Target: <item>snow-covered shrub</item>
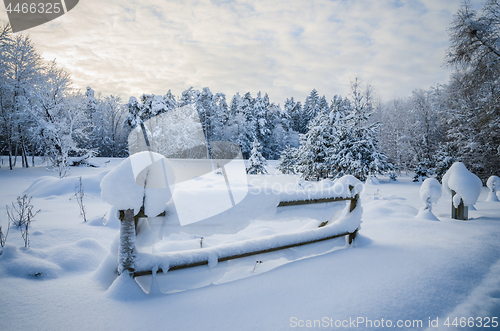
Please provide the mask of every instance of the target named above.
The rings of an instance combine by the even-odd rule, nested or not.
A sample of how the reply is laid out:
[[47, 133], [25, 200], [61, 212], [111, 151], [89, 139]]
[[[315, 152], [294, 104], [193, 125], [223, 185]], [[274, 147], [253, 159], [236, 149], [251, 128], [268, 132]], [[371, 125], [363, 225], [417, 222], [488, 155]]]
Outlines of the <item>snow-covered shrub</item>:
[[498, 198], [497, 193], [497, 189], [500, 189], [500, 179], [498, 176], [492, 175], [494, 176], [490, 176], [487, 182], [487, 186], [490, 190], [486, 201], [500, 201]]
[[465, 206], [473, 206], [476, 202], [480, 194], [482, 186], [482, 183], [478, 176], [475, 175], [468, 171], [464, 164], [460, 162], [455, 162], [445, 174], [443, 177], [442, 182], [444, 190], [451, 194], [452, 189], [456, 194], [453, 198], [453, 204], [457, 208], [462, 200]]
[[439, 220], [432, 213], [432, 205], [436, 203], [441, 196], [442, 191], [440, 182], [433, 178], [427, 178], [423, 183], [420, 189], [420, 197], [423, 203], [424, 203], [417, 216], [417, 218], [432, 220]]
[[253, 147], [251, 151], [251, 155], [248, 161], [248, 164], [246, 168], [246, 172], [249, 174], [263, 174], [267, 173], [267, 171], [264, 166], [268, 164], [266, 160], [262, 155], [260, 151], [262, 148], [257, 140], [253, 142]]

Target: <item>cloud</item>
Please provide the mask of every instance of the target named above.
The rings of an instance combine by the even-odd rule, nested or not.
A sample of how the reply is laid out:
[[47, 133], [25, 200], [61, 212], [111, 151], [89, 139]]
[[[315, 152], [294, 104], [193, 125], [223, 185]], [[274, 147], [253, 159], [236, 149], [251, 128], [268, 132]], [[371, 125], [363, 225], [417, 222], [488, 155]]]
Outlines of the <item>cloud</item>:
[[191, 86], [197, 89], [207, 86], [214, 92], [225, 92], [229, 99], [235, 92], [268, 92], [272, 101], [282, 104], [288, 96], [302, 101], [314, 87], [329, 99], [335, 94], [347, 94], [350, 81], [357, 77], [372, 84], [383, 98], [409, 95], [414, 88], [425, 88], [436, 82], [446, 82], [450, 72], [441, 66], [448, 41], [447, 29], [461, 0], [422, 0], [376, 1], [364, 0], [334, 1], [318, 0], [270, 1], [208, 0], [182, 1], [86, 0], [79, 3], [71, 12], [51, 22], [27, 31], [45, 58], [55, 59], [72, 74], [74, 84], [81, 89], [90, 86], [104, 94], [120, 95], [127, 99], [131, 95], [139, 96], [143, 93], [165, 94], [170, 88], [176, 96]]

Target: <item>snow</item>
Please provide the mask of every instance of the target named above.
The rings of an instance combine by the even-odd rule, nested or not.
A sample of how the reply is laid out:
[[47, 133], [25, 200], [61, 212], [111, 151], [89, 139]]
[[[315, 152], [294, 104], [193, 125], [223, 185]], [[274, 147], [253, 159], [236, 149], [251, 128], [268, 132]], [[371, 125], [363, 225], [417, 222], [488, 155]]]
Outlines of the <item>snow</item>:
[[450, 195], [452, 190], [457, 193], [453, 199], [453, 203], [457, 208], [461, 199], [463, 201], [465, 206], [471, 206], [475, 204], [481, 192], [482, 186], [481, 180], [475, 175], [469, 172], [463, 163], [459, 162], [455, 162], [445, 174], [442, 179], [443, 187]]
[[144, 202], [144, 210], [146, 215], [156, 216], [164, 211], [166, 207], [166, 203], [170, 200], [171, 196], [168, 180], [174, 180], [175, 175], [173, 170], [166, 159], [162, 155], [152, 152], [139, 152], [131, 156], [126, 159], [114, 169], [104, 176], [100, 184], [102, 200], [119, 210], [133, 209], [135, 214], [137, 214]]
[[[291, 319], [320, 320], [325, 317], [340, 321], [358, 317], [374, 320], [423, 320], [423, 325], [414, 330], [428, 329], [428, 319], [439, 319], [441, 328], [446, 317], [500, 317], [500, 241], [500, 204], [486, 200], [489, 188], [482, 188], [474, 210], [468, 210], [472, 221], [462, 222], [450, 219], [450, 197], [436, 201], [431, 211], [441, 222], [425, 222], [416, 218], [420, 206], [420, 184], [411, 182], [412, 175], [399, 177], [397, 182], [390, 182], [388, 177], [379, 176], [380, 185], [366, 185], [360, 193], [363, 223], [353, 246], [347, 248], [345, 239], [341, 238], [261, 255], [214, 264], [214, 255], [208, 256], [213, 265], [173, 271], [157, 275], [151, 294], [147, 294], [153, 282], [151, 275], [135, 281], [126, 275], [117, 276], [118, 228], [101, 225], [105, 220], [116, 221], [110, 214], [110, 205], [100, 200], [100, 193], [89, 187], [86, 203], [90, 220], [96, 220], [94, 225], [81, 222], [77, 203], [69, 199], [79, 176], [89, 179], [103, 177], [103, 173], [116, 168], [121, 160], [112, 159], [106, 168], [74, 168], [65, 183], [41, 164], [33, 168], [0, 169], [0, 186], [5, 189], [0, 191], [0, 225], [6, 226], [5, 207], [42, 177], [54, 177], [53, 184], [66, 183], [53, 192], [47, 179], [46, 195], [41, 186], [32, 201], [36, 209], [42, 209], [32, 227], [31, 247], [25, 250], [19, 231], [12, 228], [0, 258], [0, 319], [4, 330], [133, 330], [144, 329], [197, 330], [292, 330]], [[289, 183], [294, 189], [299, 178], [295, 175], [279, 175], [270, 160], [267, 175], [248, 175], [249, 192], [238, 205], [205, 221], [183, 226], [169, 219], [161, 241], [156, 237], [153, 247], [146, 239], [138, 248], [140, 258], [163, 256], [161, 263], [168, 263], [166, 256], [194, 251], [215, 251], [223, 245], [270, 236], [275, 240], [294, 237], [297, 231], [314, 231], [319, 223], [332, 218], [340, 221], [347, 215], [344, 202], [275, 208], [280, 196], [272, 193], [272, 188]], [[153, 218], [149, 224], [152, 231], [160, 231], [160, 227]], [[203, 248], [198, 248], [201, 235], [205, 238]], [[357, 329], [372, 329], [362, 324]]]
[[62, 273], [93, 271], [100, 263], [103, 256], [107, 250], [95, 240], [91, 239], [83, 239], [74, 243], [60, 245], [48, 250], [19, 247], [11, 245], [6, 245], [3, 250], [2, 257], [2, 266], [5, 273], [13, 277], [32, 278], [34, 277], [42, 279], [58, 278]]
[[[79, 183], [79, 177], [75, 176], [68, 177], [61, 179], [48, 176], [42, 176], [35, 180], [25, 192], [27, 195], [35, 197], [46, 197], [56, 195], [69, 194], [75, 194], [75, 188]], [[84, 189], [86, 194], [93, 193], [93, 194], [101, 192], [100, 186], [101, 180], [108, 171], [104, 171], [96, 175], [81, 176]]]
[[427, 178], [422, 184], [420, 190], [420, 197], [424, 205], [420, 209], [417, 218], [421, 219], [438, 221], [439, 220], [432, 212], [432, 205], [437, 203], [441, 196], [442, 191], [440, 182], [434, 178]]
[[[352, 197], [356, 194], [362, 192], [364, 186], [361, 181], [351, 175], [346, 175], [337, 179], [333, 182], [329, 180], [325, 180], [318, 182], [314, 182], [306, 181], [301, 179], [293, 190], [291, 186], [285, 185], [282, 189], [280, 195], [280, 201], [286, 201], [284, 202], [310, 199], [333, 198], [347, 198]], [[354, 187], [352, 192], [350, 186]]]
[[425, 203], [428, 201], [432, 204], [436, 204], [439, 199], [440, 199], [441, 195], [441, 184], [434, 178], [427, 178], [422, 184], [421, 188], [420, 189], [420, 196], [421, 200]]
[[490, 190], [489, 195], [488, 193], [487, 201], [500, 201], [498, 198], [497, 193], [497, 189], [499, 189], [500, 187], [500, 178], [497, 176], [491, 176], [488, 178], [487, 185], [487, 186]]
[[207, 248], [173, 252], [159, 255], [140, 254], [136, 262], [136, 270], [151, 270], [154, 266], [167, 265], [171, 267], [192, 263], [207, 261], [211, 267], [215, 266], [218, 259], [250, 252], [268, 249], [295, 244], [306, 241], [314, 241], [344, 233], [351, 233], [360, 228], [362, 212], [362, 207], [358, 205], [353, 212], [349, 213], [343, 218], [339, 220], [333, 220], [323, 227], [289, 233], [260, 237]]

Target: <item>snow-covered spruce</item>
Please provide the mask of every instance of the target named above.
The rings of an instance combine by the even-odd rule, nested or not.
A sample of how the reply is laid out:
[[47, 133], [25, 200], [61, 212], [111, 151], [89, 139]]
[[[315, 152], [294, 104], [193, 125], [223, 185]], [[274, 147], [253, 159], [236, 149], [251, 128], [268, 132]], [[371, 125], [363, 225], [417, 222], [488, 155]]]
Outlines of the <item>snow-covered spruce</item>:
[[490, 190], [490, 191], [486, 200], [487, 201], [500, 201], [498, 198], [497, 193], [497, 189], [500, 189], [500, 178], [494, 175], [489, 177], [487, 182], [487, 186]]
[[475, 175], [468, 171], [464, 164], [460, 162], [455, 162], [445, 174], [443, 177], [442, 182], [444, 190], [451, 194], [453, 190], [456, 194], [453, 198], [453, 205], [457, 208], [462, 200], [465, 206], [473, 206], [476, 202], [480, 194], [482, 186], [481, 180]]
[[253, 142], [253, 147], [251, 151], [251, 155], [248, 161], [248, 164], [246, 168], [246, 172], [249, 174], [263, 174], [267, 173], [267, 171], [264, 166], [268, 164], [266, 160], [262, 155], [260, 151], [262, 148], [257, 140]]
[[373, 112], [369, 95], [362, 95], [359, 91], [360, 86], [357, 80], [352, 85], [352, 101], [347, 98], [343, 99], [337, 96], [333, 99], [331, 109], [321, 109], [309, 123], [307, 133], [300, 136], [300, 146], [297, 158], [297, 169], [306, 180], [318, 180], [329, 177], [337, 178], [349, 173], [363, 181], [371, 174], [382, 173], [393, 168], [387, 161], [387, 157], [379, 150], [377, 134], [381, 123], [369, 121]]
[[414, 170], [415, 174], [413, 178], [413, 182], [421, 182], [428, 178], [432, 175], [432, 171], [430, 170], [430, 166], [431, 162], [427, 159], [422, 160], [424, 161], [419, 162], [417, 166]]
[[441, 196], [442, 191], [440, 182], [433, 178], [427, 178], [423, 183], [420, 189], [420, 197], [424, 205], [420, 209], [417, 218], [421, 219], [432, 220], [438, 220], [436, 216], [432, 212], [432, 205], [437, 203], [437, 202]]
[[282, 152], [280, 156], [280, 162], [276, 167], [277, 170], [284, 174], [295, 174], [296, 172], [298, 154], [298, 150], [299, 149], [288, 146]]

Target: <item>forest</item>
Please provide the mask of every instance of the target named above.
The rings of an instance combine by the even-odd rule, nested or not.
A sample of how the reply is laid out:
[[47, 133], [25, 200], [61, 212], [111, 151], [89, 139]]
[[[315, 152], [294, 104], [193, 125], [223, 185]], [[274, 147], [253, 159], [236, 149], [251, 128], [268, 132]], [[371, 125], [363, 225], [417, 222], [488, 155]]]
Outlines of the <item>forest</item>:
[[449, 29], [449, 48], [443, 61], [451, 73], [448, 83], [414, 90], [411, 96], [382, 100], [377, 96], [376, 89], [356, 78], [351, 83], [351, 93], [345, 96], [335, 95], [331, 101], [314, 88], [304, 100], [287, 99], [282, 103], [272, 102], [268, 93], [238, 93], [228, 98], [223, 92], [212, 92], [208, 86], [200, 90], [189, 88], [176, 97], [168, 90], [165, 95], [144, 94], [138, 99], [124, 100], [117, 96], [103, 96], [88, 86], [84, 92], [72, 86], [71, 74], [52, 61], [44, 60], [29, 36], [21, 33], [13, 34], [8, 24], [0, 27], [0, 144], [1, 166], [13, 168], [20, 161], [23, 167], [34, 166], [34, 156], [42, 156], [63, 178], [68, 172], [69, 167], [92, 156], [123, 157], [128, 155], [127, 136], [134, 126], [151, 117], [191, 103], [197, 110], [207, 141], [231, 141], [240, 145], [244, 157], [249, 159], [254, 140], [261, 144], [264, 159], [282, 159], [279, 168], [283, 173], [301, 173], [305, 179], [316, 180], [351, 174], [363, 180], [370, 176], [389, 172], [393, 178], [406, 171], [415, 171], [416, 179], [433, 176], [439, 179], [454, 161], [461, 161], [484, 181], [491, 175], [500, 172], [500, 5], [498, 0], [488, 0], [481, 10], [475, 11], [465, 2], [455, 15]]

